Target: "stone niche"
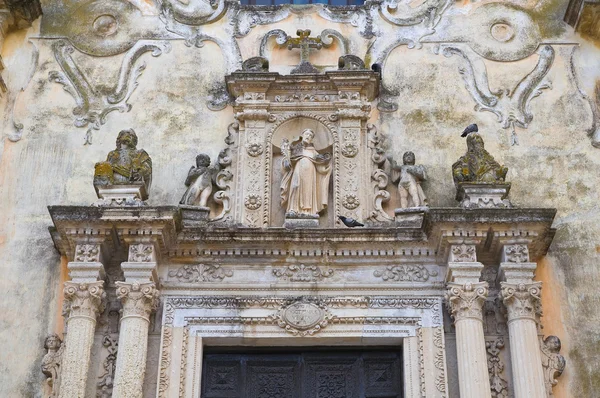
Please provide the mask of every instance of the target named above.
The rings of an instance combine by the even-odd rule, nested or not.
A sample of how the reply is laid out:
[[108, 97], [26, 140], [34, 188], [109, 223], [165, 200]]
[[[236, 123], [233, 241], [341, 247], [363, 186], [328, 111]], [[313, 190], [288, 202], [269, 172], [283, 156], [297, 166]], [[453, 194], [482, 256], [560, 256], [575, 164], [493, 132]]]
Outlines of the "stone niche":
[[292, 142], [304, 129], [312, 129], [315, 133], [314, 146], [318, 153], [331, 153], [331, 175], [327, 189], [327, 207], [319, 213], [318, 226], [323, 227], [338, 225], [340, 215], [362, 220], [368, 218], [372, 201], [369, 190], [371, 172], [375, 165], [371, 163], [368, 147], [367, 121], [371, 111], [371, 102], [378, 96], [379, 74], [369, 70], [342, 70], [316, 74], [300, 74], [285, 76], [276, 73], [244, 71], [238, 71], [226, 77], [228, 89], [235, 99], [234, 112], [239, 125], [239, 135], [231, 140], [232, 162], [231, 167], [236, 178], [231, 187], [233, 194], [232, 218], [238, 223], [251, 227], [276, 227], [284, 225], [286, 210], [281, 204], [280, 187], [283, 174], [281, 145], [284, 138]]

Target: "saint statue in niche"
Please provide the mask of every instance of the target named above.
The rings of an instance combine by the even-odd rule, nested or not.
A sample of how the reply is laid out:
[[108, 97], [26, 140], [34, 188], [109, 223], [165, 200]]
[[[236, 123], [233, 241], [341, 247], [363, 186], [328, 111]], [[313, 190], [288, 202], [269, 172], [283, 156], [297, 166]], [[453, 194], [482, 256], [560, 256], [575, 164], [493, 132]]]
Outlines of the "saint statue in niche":
[[281, 147], [283, 155], [283, 168], [284, 174], [281, 184], [281, 204], [286, 210], [286, 216], [303, 215], [317, 215], [327, 207], [329, 182], [331, 173], [331, 153], [319, 154], [313, 144], [315, 134], [313, 130], [305, 129], [301, 135], [290, 144], [288, 140], [284, 138]]

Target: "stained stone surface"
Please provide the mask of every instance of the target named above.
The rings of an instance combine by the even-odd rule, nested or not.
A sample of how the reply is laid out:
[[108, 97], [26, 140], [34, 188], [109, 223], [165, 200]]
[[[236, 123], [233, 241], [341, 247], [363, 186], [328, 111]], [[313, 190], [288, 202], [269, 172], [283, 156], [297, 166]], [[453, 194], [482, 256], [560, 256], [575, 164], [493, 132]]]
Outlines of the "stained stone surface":
[[[0, 379], [0, 397], [41, 397], [44, 377], [40, 369], [45, 335], [64, 331], [61, 313], [63, 281], [67, 278], [66, 259], [58, 254], [47, 228], [52, 224], [47, 205], [89, 205], [96, 197], [92, 183], [94, 164], [114, 147], [115, 132], [134, 127], [145, 150], [152, 155], [153, 179], [148, 206], [176, 206], [185, 191], [184, 184], [191, 160], [202, 150], [214, 160], [225, 146], [229, 125], [234, 121], [233, 100], [224, 88], [224, 76], [242, 68], [242, 61], [260, 55], [269, 59], [269, 71], [286, 75], [299, 63], [299, 52], [277, 47], [275, 35], [260, 46], [267, 32], [279, 29], [291, 35], [298, 29], [310, 27], [314, 36], [329, 28], [343, 35], [344, 41], [333, 40], [331, 47], [310, 53], [310, 62], [322, 72], [338, 70], [338, 59], [346, 52], [359, 56], [369, 68], [374, 62], [383, 66], [380, 100], [373, 101], [369, 121], [387, 141], [387, 153], [398, 159], [409, 149], [427, 169], [428, 180], [422, 185], [431, 207], [457, 207], [450, 165], [464, 153], [464, 141], [458, 137], [465, 125], [476, 122], [485, 137], [486, 148], [500, 164], [509, 165], [507, 180], [511, 182], [511, 202], [523, 222], [533, 215], [518, 212], [518, 207], [557, 209], [553, 244], [538, 266], [537, 279], [543, 282], [544, 334], [559, 336], [567, 366], [554, 391], [554, 397], [592, 397], [600, 388], [599, 306], [600, 218], [599, 150], [592, 145], [600, 145], [600, 48], [561, 21], [567, 5], [548, 0], [539, 2], [439, 3], [432, 20], [435, 28], [404, 23], [394, 10], [357, 11], [352, 17], [320, 6], [294, 8], [287, 6], [260, 17], [216, 1], [216, 9], [199, 0], [196, 14], [174, 0], [170, 12], [146, 1], [103, 0], [84, 4], [50, 0], [43, 3], [43, 16], [26, 29], [0, 29], [0, 51], [7, 91], [0, 96], [0, 250], [2, 303]], [[144, 397], [156, 397], [159, 370], [161, 309], [152, 324]], [[102, 334], [118, 314], [117, 306], [98, 323], [88, 390], [93, 395], [103, 373]], [[400, 199], [393, 194], [383, 208], [392, 220]], [[368, 272], [359, 266], [349, 274], [357, 284]], [[211, 267], [206, 278], [225, 281], [232, 280], [224, 271], [220, 279]], [[120, 279], [118, 268], [108, 267], [109, 278]], [[337, 272], [322, 280], [345, 281]], [[210, 200], [211, 213], [219, 214], [221, 208]], [[588, 10], [584, 34], [592, 26]], [[235, 270], [235, 277], [252, 272]], [[510, 381], [509, 370], [501, 376]], [[447, 357], [452, 361], [451, 342]]]

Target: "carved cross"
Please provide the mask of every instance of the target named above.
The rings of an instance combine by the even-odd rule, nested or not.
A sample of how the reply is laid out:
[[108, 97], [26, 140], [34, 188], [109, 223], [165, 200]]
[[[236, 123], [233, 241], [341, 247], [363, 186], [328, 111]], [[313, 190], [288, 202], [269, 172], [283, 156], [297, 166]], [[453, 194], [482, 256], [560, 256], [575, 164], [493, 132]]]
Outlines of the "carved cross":
[[300, 48], [300, 63], [309, 62], [310, 49], [313, 48], [320, 50], [323, 46], [322, 42], [320, 37], [310, 37], [311, 29], [303, 30], [299, 29], [297, 32], [298, 38], [288, 37], [286, 44], [288, 45], [288, 50], [291, 50], [295, 48]]

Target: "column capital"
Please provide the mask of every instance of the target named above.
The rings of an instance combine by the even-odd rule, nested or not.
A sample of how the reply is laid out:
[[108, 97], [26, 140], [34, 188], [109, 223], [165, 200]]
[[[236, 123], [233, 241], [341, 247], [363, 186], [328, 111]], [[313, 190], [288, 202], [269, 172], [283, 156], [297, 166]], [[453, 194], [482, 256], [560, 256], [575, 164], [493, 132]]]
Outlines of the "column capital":
[[149, 322], [150, 314], [157, 309], [158, 305], [159, 292], [154, 283], [141, 283], [137, 282], [116, 282], [117, 287], [116, 291], [117, 297], [121, 300], [123, 307], [122, 320], [126, 318], [133, 317], [141, 318]]
[[63, 310], [63, 315], [67, 316], [67, 322], [74, 318], [87, 318], [96, 321], [97, 315], [104, 310], [106, 299], [106, 294], [103, 286], [105, 281], [87, 282], [79, 282], [65, 281], [63, 291], [65, 300]]
[[482, 321], [482, 309], [488, 294], [488, 282], [468, 283], [463, 284], [451, 282], [447, 284], [448, 288], [445, 296], [449, 311], [456, 323], [461, 320], [470, 318]]
[[540, 282], [513, 284], [515, 283], [501, 282], [501, 294], [504, 303], [508, 311], [508, 322], [520, 319], [530, 319], [537, 322], [541, 313], [541, 293], [542, 283]]

